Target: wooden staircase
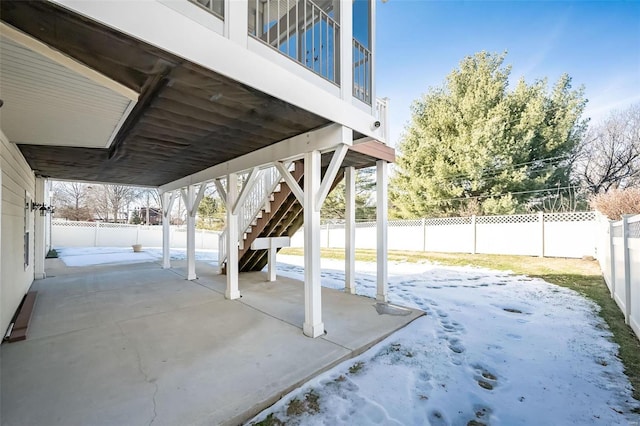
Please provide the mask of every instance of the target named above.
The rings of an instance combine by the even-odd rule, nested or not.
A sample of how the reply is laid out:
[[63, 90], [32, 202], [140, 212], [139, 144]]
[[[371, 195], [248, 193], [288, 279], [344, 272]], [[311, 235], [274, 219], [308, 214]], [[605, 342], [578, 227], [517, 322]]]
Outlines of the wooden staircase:
[[[303, 208], [289, 187], [285, 182], [281, 182], [278, 189], [272, 195], [268, 213], [264, 207], [247, 231], [243, 234], [243, 243], [238, 255], [240, 272], [257, 271], [261, 270], [267, 265], [267, 250], [252, 250], [251, 245], [256, 238], [263, 237], [273, 237], [292, 236], [303, 226]], [[294, 179], [302, 187], [304, 183], [304, 172], [303, 161], [295, 162], [295, 169], [291, 172]], [[331, 191], [344, 179], [344, 173], [339, 172], [332, 185]], [[222, 272], [226, 274], [226, 264], [222, 267]], [[324, 168], [322, 173], [324, 176]]]

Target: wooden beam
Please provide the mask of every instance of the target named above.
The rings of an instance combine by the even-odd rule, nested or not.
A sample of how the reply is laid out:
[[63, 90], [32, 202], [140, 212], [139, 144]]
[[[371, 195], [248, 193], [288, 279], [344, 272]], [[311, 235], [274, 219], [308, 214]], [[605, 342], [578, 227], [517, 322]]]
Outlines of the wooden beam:
[[354, 144], [348, 149], [350, 150], [371, 157], [377, 160], [384, 160], [391, 163], [395, 162], [395, 149], [375, 140], [371, 140], [366, 142]]

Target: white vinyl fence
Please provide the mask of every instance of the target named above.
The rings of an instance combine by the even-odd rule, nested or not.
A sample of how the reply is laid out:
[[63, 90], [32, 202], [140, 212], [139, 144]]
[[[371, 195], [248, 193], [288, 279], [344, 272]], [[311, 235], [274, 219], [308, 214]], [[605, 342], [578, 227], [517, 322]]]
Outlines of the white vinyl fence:
[[[497, 254], [580, 258], [584, 256], [595, 256], [597, 236], [596, 216], [595, 212], [572, 212], [568, 213], [530, 214], [524, 215], [461, 217], [389, 221], [388, 236], [388, 247], [392, 250]], [[329, 223], [322, 226], [321, 237], [321, 247], [343, 248], [345, 244], [344, 224]], [[376, 249], [376, 222], [363, 222], [356, 225], [356, 248]], [[292, 239], [292, 247], [303, 247], [303, 234], [301, 230]]]
[[625, 217], [622, 221], [613, 222], [603, 219], [599, 221], [600, 233], [598, 248], [598, 258], [604, 278], [613, 298], [624, 314], [626, 323], [630, 325], [640, 339], [640, 215]]
[[[151, 226], [93, 222], [53, 221], [51, 229], [52, 247], [124, 247], [139, 243], [144, 247], [162, 247], [162, 226]], [[195, 244], [197, 249], [217, 249], [219, 233], [214, 231], [196, 230]], [[186, 227], [170, 226], [170, 239], [172, 248], [186, 248]]]

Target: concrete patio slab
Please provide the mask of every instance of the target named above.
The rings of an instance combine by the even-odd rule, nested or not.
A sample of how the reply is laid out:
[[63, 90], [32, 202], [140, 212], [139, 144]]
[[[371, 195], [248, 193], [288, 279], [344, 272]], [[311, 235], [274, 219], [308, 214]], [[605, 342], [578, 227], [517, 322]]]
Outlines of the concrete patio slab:
[[155, 263], [67, 268], [56, 261], [48, 263], [48, 278], [34, 283], [38, 295], [28, 340], [1, 346], [1, 425], [161, 425], [238, 424], [274, 402], [287, 392], [323, 371], [361, 352], [423, 313], [410, 309], [407, 315], [380, 315], [375, 308], [375, 300], [323, 288], [323, 316], [328, 334], [315, 340], [305, 337], [301, 330], [304, 315], [302, 282], [284, 278], [267, 284], [265, 273], [240, 274], [241, 300], [233, 301], [224, 300], [224, 276], [215, 275], [215, 268], [202, 262], [197, 265], [199, 280], [188, 281], [183, 277], [184, 265], [177, 262], [174, 270], [163, 270]]

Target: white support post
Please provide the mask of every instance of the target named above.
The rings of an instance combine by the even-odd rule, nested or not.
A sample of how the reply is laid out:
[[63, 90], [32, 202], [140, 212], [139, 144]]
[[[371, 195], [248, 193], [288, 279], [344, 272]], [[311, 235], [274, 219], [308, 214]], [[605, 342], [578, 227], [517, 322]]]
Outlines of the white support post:
[[290, 247], [290, 237], [265, 237], [263, 238], [256, 238], [251, 245], [251, 250], [260, 250], [267, 249], [268, 253], [268, 281], [272, 282], [276, 280], [276, 259], [277, 249], [283, 247]]
[[246, 48], [248, 41], [248, 10], [249, 0], [226, 0], [224, 5], [225, 9], [225, 17], [224, 22], [225, 36], [237, 43]]
[[350, 102], [353, 96], [353, 7], [353, 0], [342, 0], [340, 4], [340, 78], [341, 98]]
[[238, 175], [235, 173], [230, 173], [227, 178], [227, 198], [226, 202], [227, 208], [227, 234], [226, 249], [227, 253], [226, 272], [226, 276], [227, 284], [225, 294], [226, 298], [232, 300], [240, 298], [238, 278], [238, 243], [239, 239], [238, 220], [238, 216], [234, 212], [232, 206], [234, 206], [238, 198]]
[[345, 185], [346, 189], [345, 200], [346, 207], [345, 216], [345, 268], [346, 274], [345, 287], [345, 291], [351, 294], [356, 294], [355, 283], [355, 188], [356, 172], [354, 167], [346, 167], [345, 174]]
[[628, 326], [630, 324], [631, 310], [631, 275], [630, 266], [629, 239], [629, 224], [628, 219], [633, 215], [623, 215], [622, 220], [623, 255], [624, 262], [625, 294], [625, 309], [624, 314], [625, 318], [625, 322]]
[[317, 204], [321, 181], [320, 158], [320, 152], [315, 150], [305, 154], [304, 161], [304, 201], [303, 205], [304, 223], [304, 286], [305, 318], [303, 326], [304, 335], [314, 338], [323, 335], [325, 331], [322, 320], [320, 254], [320, 210]]
[[422, 240], [423, 244], [422, 247], [423, 247], [422, 251], [424, 252], [428, 251], [426, 250], [427, 244], [427, 233], [426, 222], [426, 218], [422, 218], [421, 220], [422, 230]]
[[388, 291], [388, 267], [387, 263], [388, 245], [388, 200], [387, 195], [388, 187], [387, 162], [379, 159], [376, 163], [376, 179], [377, 199], [376, 214], [377, 218], [376, 222], [377, 226], [377, 293], [376, 297], [377, 301], [386, 303], [388, 300], [387, 289]]
[[[45, 259], [46, 255], [45, 248], [45, 227], [46, 215], [41, 215], [41, 210], [35, 210], [34, 215], [34, 278], [38, 280], [46, 278], [45, 271]], [[45, 204], [45, 178], [37, 177], [35, 181], [35, 202], [39, 204]]]
[[173, 205], [180, 192], [176, 191], [174, 192], [167, 192], [163, 193], [161, 198], [162, 204], [162, 210], [163, 218], [162, 216], [163, 248], [163, 261], [162, 265], [163, 269], [168, 269], [171, 267], [170, 260], [170, 216]]
[[277, 248], [275, 244], [275, 241], [271, 240], [269, 244], [268, 253], [268, 282], [272, 282], [276, 280], [276, 260]]
[[187, 248], [186, 252], [187, 256], [187, 280], [195, 280], [197, 277], [195, 271], [195, 215], [192, 211], [192, 207], [195, 201], [195, 185], [189, 185], [186, 190], [181, 190], [184, 202], [187, 210]]

